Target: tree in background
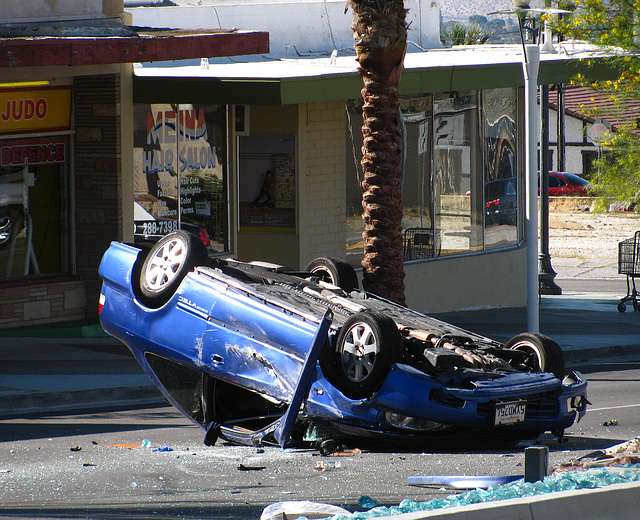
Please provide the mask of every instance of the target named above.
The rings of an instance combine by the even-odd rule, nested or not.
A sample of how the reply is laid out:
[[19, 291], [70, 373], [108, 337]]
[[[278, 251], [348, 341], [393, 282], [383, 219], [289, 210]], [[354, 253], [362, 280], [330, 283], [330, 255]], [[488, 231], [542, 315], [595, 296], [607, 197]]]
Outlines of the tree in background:
[[520, 39], [519, 31], [517, 25], [512, 25], [510, 27], [504, 19], [493, 16], [488, 18], [482, 15], [473, 15], [468, 18], [468, 23], [464, 23], [459, 21], [448, 21], [441, 23], [440, 34], [441, 43], [446, 46], [467, 45], [474, 45], [488, 43], [518, 43]]
[[[476, 22], [467, 25], [457, 22], [448, 22], [442, 25], [440, 33], [440, 39], [443, 45], [447, 46], [470, 45], [477, 45], [485, 43], [493, 36], [494, 32], [485, 30], [483, 26]], [[476, 17], [470, 17], [470, 19]]]
[[366, 290], [401, 304], [405, 304], [403, 261], [401, 175], [402, 160], [398, 90], [407, 43], [406, 11], [402, 0], [350, 0], [349, 4], [354, 13], [352, 27], [360, 74], [363, 80], [363, 157], [361, 162], [363, 170], [363, 196], [362, 200], [364, 228], [363, 286]]
[[[629, 98], [640, 99], [640, 61], [638, 54], [640, 47], [640, 2], [623, 0], [577, 0], [573, 2], [560, 2], [558, 7], [572, 12], [555, 25], [557, 30], [565, 38], [589, 41], [611, 51], [612, 57], [607, 59], [615, 72], [613, 79], [596, 80], [582, 74], [574, 79], [575, 83], [607, 93], [616, 110], [622, 114], [627, 110]], [[591, 179], [600, 194], [599, 209], [605, 209], [608, 200], [617, 200], [628, 206], [640, 207], [640, 138], [637, 121], [617, 128], [615, 132], [605, 135], [600, 143], [603, 153], [595, 163], [595, 171]], [[594, 118], [600, 117], [597, 109], [590, 114]]]

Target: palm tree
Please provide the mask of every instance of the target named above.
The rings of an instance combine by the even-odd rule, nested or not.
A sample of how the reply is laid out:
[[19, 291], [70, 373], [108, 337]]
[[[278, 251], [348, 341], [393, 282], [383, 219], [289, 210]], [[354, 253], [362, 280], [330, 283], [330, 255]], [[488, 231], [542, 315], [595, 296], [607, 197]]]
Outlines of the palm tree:
[[366, 290], [401, 304], [405, 303], [403, 262], [401, 176], [402, 157], [399, 117], [398, 89], [406, 48], [407, 36], [406, 11], [402, 0], [349, 0], [349, 4], [354, 13], [352, 27], [360, 74], [363, 79], [363, 158], [361, 163], [363, 170], [363, 186], [364, 256], [362, 263], [364, 270], [364, 286]]

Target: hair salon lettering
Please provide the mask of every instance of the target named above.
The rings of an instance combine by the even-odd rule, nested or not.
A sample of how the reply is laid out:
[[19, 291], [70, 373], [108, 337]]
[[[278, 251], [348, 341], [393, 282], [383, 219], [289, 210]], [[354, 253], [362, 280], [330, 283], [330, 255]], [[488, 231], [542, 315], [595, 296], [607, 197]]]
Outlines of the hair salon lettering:
[[36, 100], [30, 99], [8, 99], [4, 110], [0, 117], [3, 122], [9, 122], [13, 121], [17, 122], [22, 121], [28, 121], [34, 119], [34, 117], [40, 120], [44, 119], [46, 117], [48, 107], [46, 99], [42, 98]]
[[[176, 170], [176, 151], [178, 150], [179, 171], [182, 173], [186, 171], [199, 170], [217, 167], [216, 148], [209, 143], [204, 109], [179, 110], [179, 117], [176, 122], [176, 112], [172, 110], [166, 111], [160, 111], [155, 114], [147, 112], [147, 144], [150, 149], [144, 151], [143, 169], [145, 173], [150, 173]], [[176, 135], [179, 143], [176, 146]]]

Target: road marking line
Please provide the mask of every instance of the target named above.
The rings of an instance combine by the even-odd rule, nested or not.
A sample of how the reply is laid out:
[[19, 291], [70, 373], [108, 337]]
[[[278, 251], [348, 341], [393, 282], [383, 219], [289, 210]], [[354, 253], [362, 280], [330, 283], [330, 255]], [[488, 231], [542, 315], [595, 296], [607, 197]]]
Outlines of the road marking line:
[[634, 407], [639, 407], [640, 405], [640, 404], [632, 404], [630, 405], [623, 405], [610, 407], [598, 408], [588, 408], [587, 410], [590, 412], [607, 410], [620, 409]]

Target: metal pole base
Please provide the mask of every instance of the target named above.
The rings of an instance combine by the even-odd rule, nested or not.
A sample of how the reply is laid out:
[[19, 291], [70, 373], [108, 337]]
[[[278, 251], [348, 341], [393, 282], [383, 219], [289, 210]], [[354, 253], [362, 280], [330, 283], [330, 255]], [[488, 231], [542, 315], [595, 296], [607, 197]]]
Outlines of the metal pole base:
[[556, 284], [554, 280], [557, 273], [552, 268], [550, 255], [542, 252], [539, 256], [539, 271], [538, 275], [539, 281], [539, 293], [543, 295], [562, 295], [562, 289]]

